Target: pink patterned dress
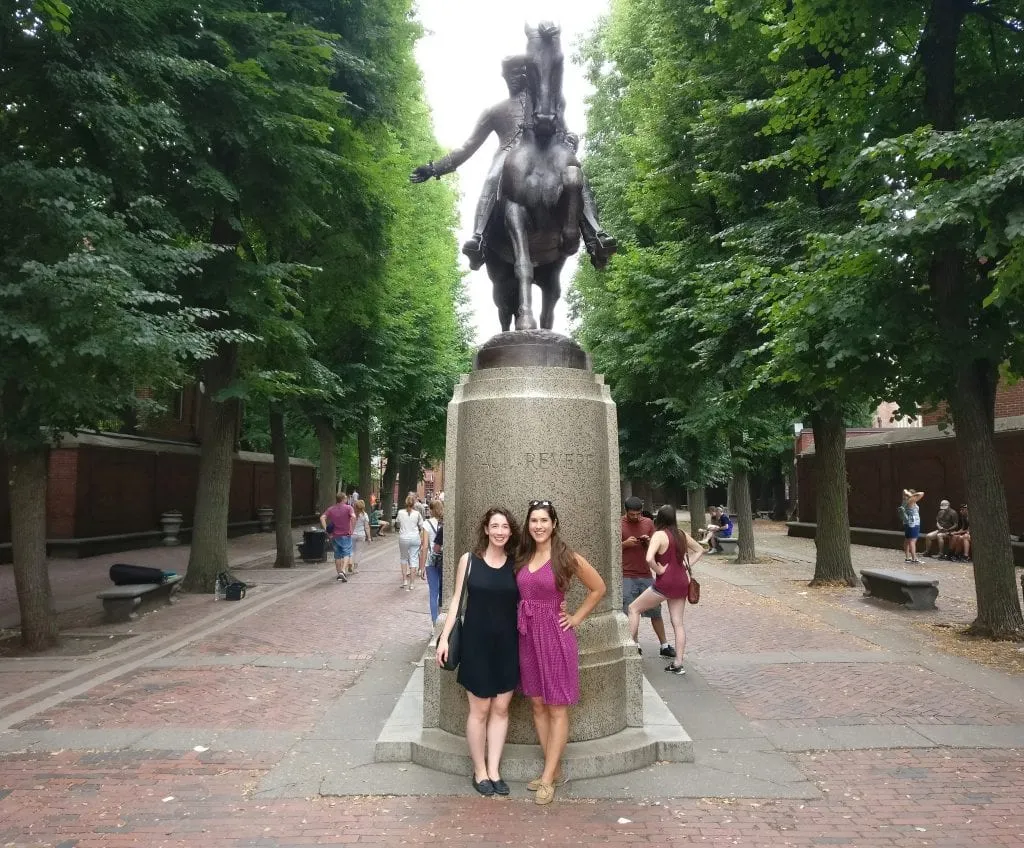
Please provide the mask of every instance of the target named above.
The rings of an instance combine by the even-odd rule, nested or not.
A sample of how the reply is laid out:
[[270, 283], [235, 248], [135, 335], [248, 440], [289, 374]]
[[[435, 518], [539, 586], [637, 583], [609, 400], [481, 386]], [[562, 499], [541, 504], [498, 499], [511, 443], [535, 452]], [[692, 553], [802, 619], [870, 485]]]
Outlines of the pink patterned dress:
[[541, 697], [547, 705], [572, 705], [579, 701], [579, 663], [577, 639], [574, 629], [562, 630], [559, 621], [560, 608], [565, 596], [558, 590], [550, 560], [535, 572], [531, 573], [528, 567], [523, 567], [515, 574], [520, 596], [518, 611], [520, 690], [526, 697]]

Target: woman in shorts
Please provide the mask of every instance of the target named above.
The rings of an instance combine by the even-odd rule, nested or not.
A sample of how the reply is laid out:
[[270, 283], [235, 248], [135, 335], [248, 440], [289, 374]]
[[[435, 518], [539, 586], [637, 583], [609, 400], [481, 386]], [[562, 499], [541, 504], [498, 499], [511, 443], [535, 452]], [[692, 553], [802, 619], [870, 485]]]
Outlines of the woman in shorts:
[[400, 567], [403, 581], [401, 588], [411, 590], [414, 573], [418, 570], [420, 561], [420, 551], [424, 527], [424, 520], [419, 511], [415, 509], [415, 496], [411, 493], [406, 496], [405, 503], [405, 508], [399, 511], [397, 519], [399, 538], [399, 547]]

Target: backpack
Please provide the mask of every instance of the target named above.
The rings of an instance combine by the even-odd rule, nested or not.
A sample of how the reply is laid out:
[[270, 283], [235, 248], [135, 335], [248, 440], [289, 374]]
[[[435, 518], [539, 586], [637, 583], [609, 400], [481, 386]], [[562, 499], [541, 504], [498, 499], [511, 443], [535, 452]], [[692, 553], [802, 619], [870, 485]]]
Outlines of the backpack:
[[898, 507], [898, 515], [902, 524], [905, 525], [909, 524], [909, 514], [907, 510], [906, 505], [902, 504]]

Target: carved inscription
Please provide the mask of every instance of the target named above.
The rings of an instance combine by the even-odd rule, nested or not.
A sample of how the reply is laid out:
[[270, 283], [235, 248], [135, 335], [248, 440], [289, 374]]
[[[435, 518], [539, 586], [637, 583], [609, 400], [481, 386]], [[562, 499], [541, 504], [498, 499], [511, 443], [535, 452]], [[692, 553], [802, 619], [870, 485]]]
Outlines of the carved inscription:
[[591, 471], [597, 466], [597, 454], [593, 452], [582, 452], [547, 450], [539, 450], [520, 452], [512, 452], [496, 450], [487, 452], [477, 452], [473, 457], [475, 465], [496, 470], [543, 471]]

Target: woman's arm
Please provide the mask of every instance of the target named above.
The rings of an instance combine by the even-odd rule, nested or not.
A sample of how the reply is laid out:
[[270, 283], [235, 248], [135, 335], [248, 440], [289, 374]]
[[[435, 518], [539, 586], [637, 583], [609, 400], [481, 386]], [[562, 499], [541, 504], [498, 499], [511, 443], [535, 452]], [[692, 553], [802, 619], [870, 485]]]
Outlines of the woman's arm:
[[456, 580], [443, 627], [437, 641], [436, 658], [439, 666], [446, 662], [448, 651], [448, 638], [454, 626], [457, 615], [467, 568], [468, 553], [462, 556], [457, 565]]
[[691, 568], [702, 558], [705, 553], [705, 549], [695, 540], [690, 535], [683, 533], [686, 543], [686, 549], [689, 559], [689, 564]]
[[652, 537], [649, 543], [646, 556], [646, 562], [648, 566], [655, 575], [661, 575], [667, 567], [657, 562], [656, 555], [663, 554], [668, 546], [668, 538], [667, 533], [663, 530], [657, 530]]
[[577, 568], [576, 575], [589, 591], [580, 606], [573, 615], [568, 615], [566, 611], [562, 610], [559, 616], [561, 626], [563, 630], [578, 627], [594, 609], [606, 592], [606, 586], [604, 580], [593, 566], [587, 560], [576, 554]]

